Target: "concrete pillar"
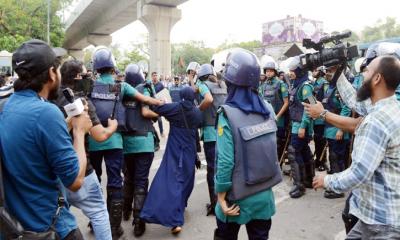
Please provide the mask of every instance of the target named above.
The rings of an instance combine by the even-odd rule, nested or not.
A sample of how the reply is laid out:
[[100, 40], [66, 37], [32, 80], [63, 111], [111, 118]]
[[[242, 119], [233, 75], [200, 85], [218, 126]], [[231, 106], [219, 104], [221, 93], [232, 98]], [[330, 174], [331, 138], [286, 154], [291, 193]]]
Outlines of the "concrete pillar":
[[84, 51], [81, 49], [69, 49], [68, 52], [69, 55], [75, 58], [75, 59], [83, 62], [84, 58]]
[[95, 46], [100, 46], [98, 45], [106, 46], [106, 47], [110, 46], [112, 42], [112, 38], [110, 35], [106, 34], [92, 34], [94, 33], [87, 35], [87, 42]]
[[159, 6], [158, 5], [144, 4], [144, 1], [138, 1], [137, 10], [138, 8], [138, 18], [147, 28], [149, 32], [150, 67], [150, 73], [155, 70], [160, 74], [167, 75], [171, 75], [171, 54], [170, 33], [175, 23], [181, 19], [181, 11], [175, 7]]

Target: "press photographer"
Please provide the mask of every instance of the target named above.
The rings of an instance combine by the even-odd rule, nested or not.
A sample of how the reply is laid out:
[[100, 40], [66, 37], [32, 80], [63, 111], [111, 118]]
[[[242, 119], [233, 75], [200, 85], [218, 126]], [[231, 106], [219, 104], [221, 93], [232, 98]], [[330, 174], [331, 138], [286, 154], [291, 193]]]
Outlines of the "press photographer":
[[[395, 91], [400, 82], [400, 61], [395, 57], [384, 54], [380, 55], [377, 49], [368, 49], [366, 58], [367, 62], [366, 67], [363, 73], [364, 79], [362, 86], [357, 92], [353, 89], [343, 74], [339, 77], [337, 85], [344, 102], [364, 117], [354, 120], [341, 116], [336, 115], [324, 109], [320, 103], [313, 105], [305, 104], [306, 111], [314, 118], [320, 116], [336, 126], [351, 126], [355, 132], [354, 147], [352, 153], [352, 165], [343, 172], [332, 175], [321, 175], [315, 178], [313, 184], [315, 189], [324, 187], [337, 193], [353, 190], [350, 200], [350, 214], [359, 219], [357, 223], [348, 234], [346, 239], [400, 239], [400, 223], [398, 219], [400, 204], [397, 184], [400, 175], [397, 167], [399, 159], [399, 149], [397, 145], [400, 140], [399, 133], [400, 125], [397, 117], [400, 113], [400, 103], [396, 100]], [[372, 56], [368, 52], [375, 52]], [[341, 72], [337, 71], [335, 75]]]
[[8, 213], [19, 221], [25, 231], [16, 231], [14, 236], [3, 230], [22, 230], [11, 226], [7, 226], [2, 222], [2, 234], [7, 239], [21, 238], [25, 239], [83, 239], [74, 217], [69, 210], [68, 204], [64, 203], [60, 184], [62, 184], [72, 191], [78, 191], [83, 184], [87, 162], [84, 147], [84, 136], [93, 125], [86, 111], [71, 119], [74, 141], [72, 142], [63, 116], [59, 109], [47, 101], [56, 99], [61, 80], [60, 63], [57, 55], [45, 42], [38, 40], [31, 40], [22, 44], [13, 54], [12, 65], [19, 78], [14, 84], [15, 92], [6, 103], [0, 117], [0, 135], [2, 163], [3, 168], [2, 174], [5, 196], [5, 206]]

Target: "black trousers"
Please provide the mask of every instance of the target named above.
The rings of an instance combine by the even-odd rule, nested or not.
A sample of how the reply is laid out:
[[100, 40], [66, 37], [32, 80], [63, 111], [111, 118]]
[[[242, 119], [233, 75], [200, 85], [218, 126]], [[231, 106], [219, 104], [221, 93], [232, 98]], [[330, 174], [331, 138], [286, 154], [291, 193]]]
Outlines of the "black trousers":
[[[272, 223], [271, 219], [267, 220], [252, 220], [246, 224], [246, 229], [248, 236], [248, 240], [267, 240], [269, 237], [269, 232]], [[241, 225], [236, 223], [228, 222], [230, 223], [225, 223], [221, 221], [217, 217], [217, 225], [218, 227], [216, 231], [216, 236], [224, 240], [238, 240], [238, 234]]]

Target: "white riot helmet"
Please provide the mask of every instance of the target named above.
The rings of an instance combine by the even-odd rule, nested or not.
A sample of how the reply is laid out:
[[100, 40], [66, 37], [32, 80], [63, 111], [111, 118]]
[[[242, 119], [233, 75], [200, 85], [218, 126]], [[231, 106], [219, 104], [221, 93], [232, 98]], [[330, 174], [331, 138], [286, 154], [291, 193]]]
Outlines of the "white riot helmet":
[[362, 58], [358, 58], [355, 62], [354, 64], [354, 68], [356, 72], [356, 73], [360, 73], [361, 71], [361, 65], [364, 61], [365, 59], [364, 57], [360, 57]]
[[147, 61], [143, 60], [140, 61], [136, 64], [141, 68], [142, 72], [147, 73], [148, 73], [149, 69], [149, 67]]
[[261, 66], [265, 73], [265, 70], [270, 69], [275, 70], [277, 73], [278, 69], [278, 66], [274, 59], [271, 56], [267, 55], [263, 55], [260, 60]]
[[223, 50], [213, 55], [210, 62], [213, 67], [215, 71], [215, 72], [222, 73], [225, 67], [227, 57], [230, 52], [236, 48], [231, 48], [233, 49], [229, 49]]
[[187, 73], [191, 70], [195, 71], [197, 73], [200, 67], [200, 64], [196, 62], [190, 62], [186, 70], [186, 74]]

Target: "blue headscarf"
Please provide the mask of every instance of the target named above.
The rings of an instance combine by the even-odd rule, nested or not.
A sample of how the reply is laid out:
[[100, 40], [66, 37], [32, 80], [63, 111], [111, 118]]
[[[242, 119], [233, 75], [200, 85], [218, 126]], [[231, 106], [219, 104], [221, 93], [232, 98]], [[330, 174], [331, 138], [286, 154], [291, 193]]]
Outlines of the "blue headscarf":
[[294, 71], [296, 75], [296, 79], [293, 82], [293, 87], [295, 88], [301, 84], [308, 80], [308, 76], [307, 72], [298, 67], [294, 70]]
[[194, 104], [195, 94], [194, 90], [190, 87], [185, 87], [181, 89], [179, 93], [180, 93], [180, 97], [181, 101], [180, 102], [184, 109], [190, 109]]
[[257, 92], [256, 92], [249, 87], [242, 87], [231, 84], [226, 81], [228, 89], [228, 95], [225, 103], [230, 106], [240, 109], [247, 114], [254, 113], [262, 115], [266, 118], [268, 118], [270, 113], [266, 107], [262, 99], [258, 96]]

